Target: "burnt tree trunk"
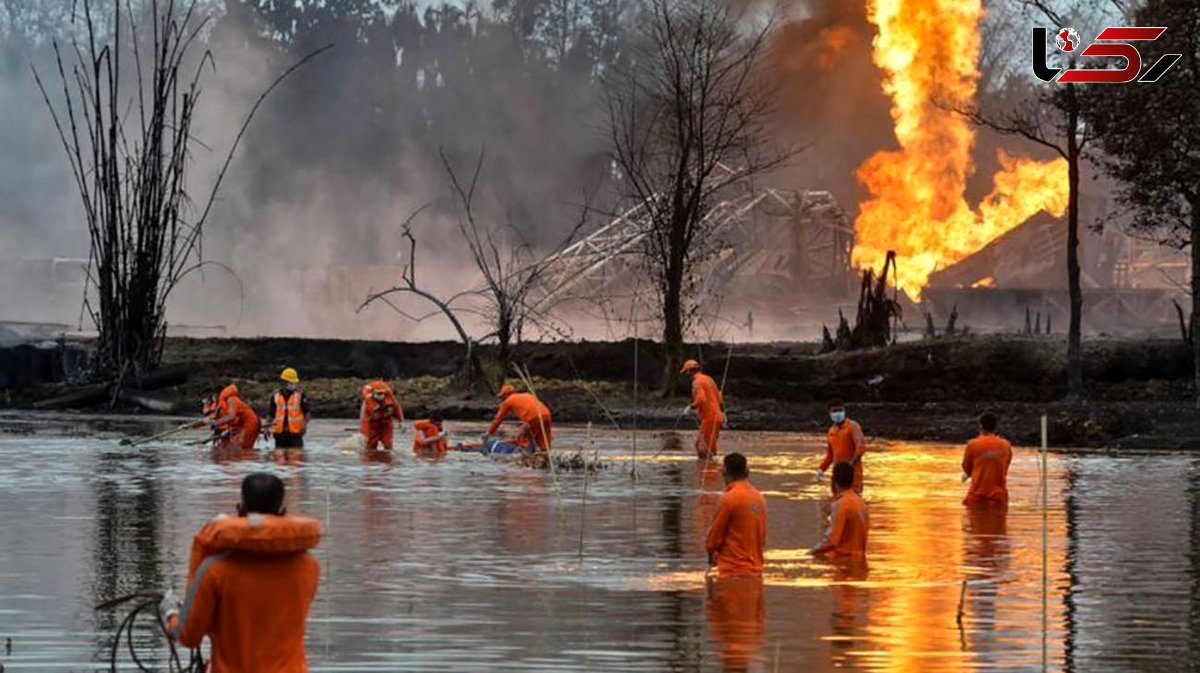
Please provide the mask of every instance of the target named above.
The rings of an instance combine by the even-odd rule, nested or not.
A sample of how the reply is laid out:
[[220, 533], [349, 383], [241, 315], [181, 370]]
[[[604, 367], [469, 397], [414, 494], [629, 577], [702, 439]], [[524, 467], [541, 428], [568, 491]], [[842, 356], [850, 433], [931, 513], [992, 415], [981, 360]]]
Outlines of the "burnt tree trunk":
[[1191, 277], [1192, 309], [1189, 334], [1193, 361], [1193, 379], [1195, 402], [1196, 406], [1200, 409], [1200, 198], [1189, 204], [1191, 209], [1191, 233], [1190, 237], [1191, 257]]
[[1083, 383], [1081, 342], [1082, 296], [1080, 283], [1079, 240], [1079, 170], [1080, 154], [1078, 130], [1079, 110], [1078, 92], [1074, 84], [1066, 84], [1068, 98], [1066, 135], [1069, 184], [1069, 197], [1067, 227], [1067, 263], [1070, 316], [1068, 335], [1067, 366], [1068, 399], [1080, 401], [1083, 397]]
[[662, 383], [662, 397], [668, 398], [676, 394], [680, 386], [679, 370], [682, 365], [684, 354], [683, 324], [684, 314], [682, 293], [685, 268], [683, 245], [672, 245], [669, 254], [670, 259], [665, 270], [663, 298], [663, 319], [664, 369]]

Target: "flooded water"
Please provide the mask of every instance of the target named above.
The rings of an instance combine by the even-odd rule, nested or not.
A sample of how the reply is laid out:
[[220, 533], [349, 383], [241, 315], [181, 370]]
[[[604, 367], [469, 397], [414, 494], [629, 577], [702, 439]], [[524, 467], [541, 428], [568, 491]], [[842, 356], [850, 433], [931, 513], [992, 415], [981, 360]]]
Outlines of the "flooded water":
[[[770, 509], [765, 585], [704, 584], [703, 538], [722, 491], [720, 472], [679, 454], [649, 459], [659, 443], [648, 433], [638, 438], [637, 481], [630, 478], [632, 435], [570, 428], [555, 433], [558, 449], [598, 451], [610, 468], [592, 476], [536, 472], [459, 454], [439, 463], [414, 461], [406, 448], [392, 465], [333, 450], [345, 422], [316, 423], [303, 462], [278, 464], [268, 455], [232, 461], [178, 441], [123, 448], [114, 432], [91, 435], [55, 423], [16, 424], [10, 416], [0, 448], [0, 639], [11, 638], [12, 652], [0, 654], [7, 671], [106, 669], [111, 638], [122, 611], [96, 612], [92, 606], [129, 592], [182, 585], [190, 536], [203, 521], [234, 506], [241, 477], [263, 468], [281, 474], [289, 490], [289, 508], [322, 520], [327, 534], [316, 554], [323, 565], [322, 585], [309, 621], [308, 653], [316, 671], [1037, 671], [1188, 671], [1200, 648], [1200, 469], [1188, 455], [1049, 455], [1047, 509], [1043, 520], [1040, 459], [1033, 450], [1018, 450], [1010, 476], [1012, 503], [1007, 516], [971, 516], [960, 504], [959, 447], [875, 442], [864, 464], [872, 524], [868, 563], [855, 567], [816, 562], [805, 552], [819, 537], [825, 486], [813, 482], [823, 439], [804, 435], [731, 432], [721, 438], [724, 451], [743, 450]], [[143, 656], [161, 661], [163, 650], [146, 626]], [[474, 436], [479, 427], [450, 424], [452, 430]]]

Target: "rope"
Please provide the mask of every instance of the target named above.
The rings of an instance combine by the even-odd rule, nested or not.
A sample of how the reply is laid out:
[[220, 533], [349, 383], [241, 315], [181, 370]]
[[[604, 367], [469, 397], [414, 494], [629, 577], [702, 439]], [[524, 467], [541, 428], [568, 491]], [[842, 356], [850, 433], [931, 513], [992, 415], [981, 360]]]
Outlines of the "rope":
[[205, 663], [199, 649], [188, 649], [188, 665], [183, 665], [176, 643], [167, 633], [165, 620], [159, 607], [164, 595], [158, 593], [140, 592], [114, 599], [100, 604], [94, 608], [98, 611], [114, 609], [123, 605], [136, 602], [132, 610], [121, 621], [114, 636], [110, 650], [110, 665], [109, 670], [113, 673], [117, 673], [121, 642], [123, 637], [130, 657], [139, 672], [157, 672], [157, 669], [147, 667], [137, 653], [134, 640], [135, 628], [138, 616], [147, 611], [152, 611], [157, 625], [167, 643], [169, 651], [168, 662], [168, 671], [183, 673], [204, 673]]

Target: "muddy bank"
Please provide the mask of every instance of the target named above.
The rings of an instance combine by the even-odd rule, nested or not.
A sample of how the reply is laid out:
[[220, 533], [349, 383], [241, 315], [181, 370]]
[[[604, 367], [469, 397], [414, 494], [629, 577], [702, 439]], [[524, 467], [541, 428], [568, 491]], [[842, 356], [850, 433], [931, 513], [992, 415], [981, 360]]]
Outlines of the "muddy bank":
[[[825, 401], [843, 397], [871, 435], [901, 439], [959, 441], [971, 436], [974, 417], [986, 409], [1000, 413], [1009, 434], [1026, 445], [1038, 441], [1038, 416], [1049, 414], [1051, 442], [1059, 446], [1165, 449], [1200, 446], [1200, 416], [1190, 404], [1190, 355], [1178, 341], [1097, 339], [1084, 343], [1089, 401], [1076, 405], [1065, 404], [1065, 345], [1058, 340], [1008, 337], [978, 337], [917, 342], [855, 353], [817, 354], [815, 344], [692, 345], [688, 355], [701, 357], [718, 382], [724, 377], [733, 429], [823, 431]], [[356, 417], [360, 385], [378, 376], [393, 382], [412, 417], [438, 410], [453, 419], [483, 420], [495, 406], [487, 394], [463, 394], [450, 390], [448, 377], [460, 367], [464, 350], [455, 342], [403, 343], [294, 339], [169, 339], [163, 366], [187, 370], [188, 382], [155, 393], [191, 410], [203, 389], [214, 384], [235, 380], [251, 403], [263, 410], [282, 366], [298, 367], [316, 413], [325, 417]], [[650, 341], [525, 344], [518, 360], [532, 371], [539, 394], [550, 404], [558, 421], [626, 428], [688, 429], [695, 421], [681, 417], [683, 399], [662, 400], [655, 391], [663, 365], [661, 347]], [[66, 390], [64, 386], [44, 386], [16, 392], [10, 405], [21, 406]], [[635, 347], [639, 368], [633, 372]]]

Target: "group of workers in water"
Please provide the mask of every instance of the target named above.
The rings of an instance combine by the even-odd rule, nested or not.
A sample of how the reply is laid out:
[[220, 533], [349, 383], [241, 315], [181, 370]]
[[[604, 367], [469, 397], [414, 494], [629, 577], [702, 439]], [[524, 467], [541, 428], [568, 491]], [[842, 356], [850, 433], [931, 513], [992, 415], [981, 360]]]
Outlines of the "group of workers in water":
[[[159, 609], [170, 636], [187, 647], [198, 647], [205, 636], [211, 640], [212, 671], [307, 671], [303, 641], [308, 611], [315, 596], [320, 573], [317, 561], [308, 554], [322, 537], [319, 521], [286, 513], [283, 481], [273, 475], [258, 472], [243, 479], [237, 517], [219, 517], [203, 527], [193, 540], [184, 602], [169, 592]], [[870, 525], [869, 508], [862, 496], [866, 442], [861, 425], [847, 416], [846, 405], [839, 400], [830, 403], [826, 448], [815, 478], [820, 482], [830, 473], [831, 495], [823, 536], [810, 552], [824, 559], [865, 559]], [[767, 533], [766, 498], [752, 485], [747, 457], [737, 452], [723, 456], [725, 488], [705, 539], [711, 589], [723, 580], [762, 582]], [[552, 443], [551, 410], [531, 392], [520, 392], [506, 383], [499, 392], [500, 403], [481, 445], [454, 447], [493, 454], [500, 443], [519, 451], [548, 453]], [[997, 433], [997, 417], [987, 413], [979, 418], [979, 435], [966, 445], [962, 462], [963, 479], [972, 481], [963, 502], [970, 507], [1008, 508], [1007, 474], [1013, 455], [1011, 444]], [[695, 413], [699, 422], [694, 446], [699, 458], [707, 461], [717, 458], [719, 437], [727, 419], [722, 391], [695, 360], [687, 361], [680, 372], [691, 382], [691, 401], [684, 413]], [[295, 370], [287, 367], [281, 375], [282, 386], [271, 395], [266, 432], [280, 449], [302, 448], [311, 412]], [[216, 441], [251, 450], [261, 430], [258, 417], [232, 383], [204, 398], [205, 418], [211, 423]], [[359, 425], [368, 451], [392, 451], [394, 425], [406, 423], [404, 412], [391, 387], [381, 380], [363, 386]], [[440, 454], [451, 449], [440, 415], [413, 422], [413, 452]], [[520, 430], [511, 442], [500, 442], [493, 437], [509, 415], [521, 421]]]
[[[265, 428], [251, 404], [243, 399], [237, 385], [233, 383], [208, 391], [201, 400], [203, 417], [196, 425], [211, 424], [212, 440], [218, 448], [253, 450], [260, 434], [274, 441], [275, 450], [302, 449], [310, 418], [309, 402], [301, 388], [298, 371], [288, 366], [280, 374], [281, 386], [271, 394], [266, 417], [271, 420]], [[549, 408], [531, 392], [518, 392], [512, 384], [503, 384], [498, 392], [499, 406], [483, 440], [477, 443], [459, 443], [453, 449], [486, 453], [549, 453], [552, 439], [552, 416]], [[407, 428], [404, 410], [391, 386], [383, 380], [376, 380], [362, 386], [359, 419], [359, 431], [364, 452], [393, 452], [395, 427]], [[441, 414], [435, 412], [425, 419], [412, 422], [414, 454], [427, 456], [439, 456], [452, 449]], [[501, 426], [510, 416], [520, 421], [520, 429], [512, 436], [499, 434]]]

